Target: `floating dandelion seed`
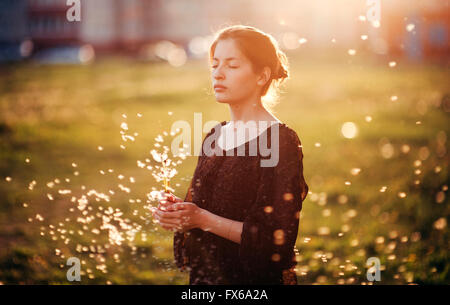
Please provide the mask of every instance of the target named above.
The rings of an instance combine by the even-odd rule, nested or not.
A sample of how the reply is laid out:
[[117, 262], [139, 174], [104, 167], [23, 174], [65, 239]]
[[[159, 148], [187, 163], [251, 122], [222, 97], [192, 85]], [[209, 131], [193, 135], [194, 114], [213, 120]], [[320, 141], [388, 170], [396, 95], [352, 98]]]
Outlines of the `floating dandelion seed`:
[[357, 215], [357, 211], [355, 209], [351, 209], [346, 212], [348, 213], [346, 213], [349, 218], [352, 218], [356, 216]]
[[361, 39], [363, 40], [367, 40], [368, 39], [368, 35], [361, 35]]
[[352, 56], [356, 54], [356, 50], [354, 49], [349, 49], [348, 52], [348, 54]]
[[394, 239], [396, 239], [398, 236], [398, 232], [395, 230], [393, 230], [389, 232], [389, 238]]
[[121, 129], [126, 130], [128, 130], [128, 126], [126, 122], [122, 122], [121, 125]]
[[30, 163], [30, 159], [28, 158], [26, 158], [25, 161], [26, 163]]
[[171, 111], [169, 111], [168, 114], [170, 116], [174, 113]]
[[[81, 186], [82, 194], [65, 187], [56, 187], [64, 180], [56, 179], [46, 182], [46, 187], [55, 191], [58, 196], [58, 203], [65, 199], [75, 204], [67, 210], [74, 217], [67, 217], [56, 226], [49, 224], [50, 230], [46, 232], [45, 227], [41, 227], [40, 236], [48, 236], [48, 239], [67, 246], [71, 245], [73, 237], [85, 236], [92, 244], [76, 244], [76, 252], [83, 254], [97, 262], [92, 267], [85, 269], [84, 274], [90, 274], [89, 278], [95, 278], [94, 274], [96, 270], [106, 273], [105, 257], [100, 254], [109, 250], [115, 252], [115, 246], [120, 247], [126, 245], [130, 247], [132, 255], [145, 258], [146, 253], [138, 253], [133, 243], [138, 232], [142, 232], [143, 226], [132, 220], [124, 217], [124, 213], [120, 209], [98, 205], [93, 205], [99, 202], [111, 202], [110, 196], [114, 196], [115, 192], [111, 189], [105, 194], [98, 191]], [[152, 160], [146, 157], [145, 162], [137, 161], [138, 167], [144, 168], [155, 171], [155, 176], [159, 179], [163, 179], [166, 192], [170, 190], [169, 179], [175, 176], [177, 172], [174, 167], [181, 163], [181, 160], [170, 160], [167, 155], [170, 149], [164, 145], [162, 153], [152, 154], [155, 160], [159, 159], [160, 166], [152, 166], [147, 164]], [[152, 223], [153, 219], [146, 218], [149, 214], [141, 214], [135, 208], [132, 212], [133, 216], [137, 216], [147, 224]], [[125, 122], [121, 124], [121, 134], [124, 140], [134, 140], [132, 136], [125, 134], [124, 130], [129, 129]], [[36, 214], [26, 220], [31, 223], [45, 220], [40, 214]], [[130, 194], [132, 190], [124, 184], [120, 184], [116, 187], [122, 192]], [[62, 247], [53, 247], [59, 250], [54, 253], [60, 258], [64, 258]], [[72, 227], [72, 220], [81, 227], [67, 230], [62, 226], [66, 225]], [[137, 198], [126, 198], [131, 204], [144, 202]], [[114, 169], [102, 170], [98, 169], [100, 174], [113, 173]], [[123, 183], [126, 179], [125, 175], [117, 174], [116, 177]], [[281, 243], [283, 239], [279, 232], [276, 236], [277, 243]], [[28, 187], [31, 191], [37, 183], [33, 180]], [[54, 194], [45, 193], [49, 200], [54, 200]], [[184, 160], [189, 153], [182, 153], [179, 157]], [[134, 177], [128, 177], [130, 183], [135, 183]], [[102, 245], [98, 244], [104, 237], [106, 243]], [[144, 209], [150, 209], [151, 205], [143, 205]], [[81, 260], [82, 265], [87, 266], [87, 261]], [[120, 261], [118, 256], [114, 256], [116, 263]], [[71, 167], [78, 168], [77, 164], [73, 162]], [[28, 207], [29, 203], [22, 203], [24, 208]], [[151, 232], [155, 232], [159, 228], [152, 228]], [[142, 241], [147, 240], [145, 236], [141, 236]], [[151, 203], [151, 195], [146, 203]], [[64, 181], [70, 182], [70, 178], [65, 178]], [[78, 175], [78, 171], [74, 171], [74, 175]], [[159, 135], [158, 140], [163, 139]], [[167, 132], [162, 133], [167, 136]], [[134, 132], [134, 136], [139, 135]], [[96, 147], [101, 150], [101, 146]], [[92, 236], [97, 237], [92, 240]]]
[[435, 199], [436, 203], [440, 204], [444, 202], [445, 200], [445, 196], [446, 196], [444, 192], [443, 191], [439, 191], [436, 195]]
[[398, 99], [399, 98], [395, 95], [394, 95], [392, 96], [391, 97], [391, 101], [397, 101]]
[[307, 39], [305, 38], [301, 38], [297, 41], [301, 44], [303, 44], [307, 42]]
[[366, 116], [365, 118], [366, 122], [371, 122], [372, 121], [372, 117], [370, 116]]
[[12, 178], [8, 176], [9, 177], [7, 177], [4, 179], [8, 182], [11, 182], [12, 180]]
[[348, 197], [345, 195], [342, 194], [338, 196], [338, 203], [341, 204], [346, 204], [348, 201]]
[[98, 146], [97, 148], [99, 151], [103, 151], [103, 147], [102, 146]]
[[390, 63], [389, 61], [389, 67], [395, 67], [396, 66], [396, 62], [395, 61], [391, 61]]
[[325, 226], [321, 227], [319, 227], [318, 230], [318, 234], [321, 235], [329, 235], [330, 233], [330, 228]]
[[350, 230], [350, 226], [348, 224], [344, 224], [343, 226], [342, 224], [341, 231], [343, 231], [344, 233], [349, 231]]
[[410, 32], [414, 30], [415, 26], [415, 25], [411, 23], [407, 25], [406, 28], [407, 31]]
[[327, 217], [329, 217], [331, 214], [331, 210], [329, 209], [324, 209], [322, 212], [322, 216]]
[[405, 144], [401, 146], [401, 149], [402, 153], [407, 154], [410, 150], [410, 146], [406, 144]]
[[358, 16], [358, 19], [363, 22], [367, 21], [366, 20], [366, 16], [362, 15]]
[[30, 183], [28, 187], [29, 190], [33, 190], [35, 185], [38, 183], [34, 180], [31, 182]]
[[273, 207], [271, 206], [266, 206], [264, 209], [265, 212], [269, 214], [273, 212]]
[[351, 170], [351, 174], [355, 176], [359, 174], [361, 170], [360, 168], [352, 168]]
[[406, 197], [406, 193], [404, 192], [399, 192], [398, 195], [400, 198], [405, 198]]
[[358, 133], [358, 129], [355, 123], [351, 122], [346, 122], [342, 125], [341, 130], [341, 132], [344, 137], [350, 139], [356, 137], [357, 133]]
[[383, 244], [385, 240], [386, 239], [382, 236], [377, 236], [375, 240], [376, 244]]
[[445, 217], [443, 217], [439, 218], [439, 219], [435, 221], [433, 225], [435, 229], [439, 230], [443, 230], [447, 225], [447, 221]]
[[279, 254], [275, 253], [276, 254], [273, 254], [271, 258], [272, 260], [272, 261], [276, 262], [280, 261], [281, 257]]
[[141, 113], [137, 113], [137, 117], [142, 117], [142, 114]]

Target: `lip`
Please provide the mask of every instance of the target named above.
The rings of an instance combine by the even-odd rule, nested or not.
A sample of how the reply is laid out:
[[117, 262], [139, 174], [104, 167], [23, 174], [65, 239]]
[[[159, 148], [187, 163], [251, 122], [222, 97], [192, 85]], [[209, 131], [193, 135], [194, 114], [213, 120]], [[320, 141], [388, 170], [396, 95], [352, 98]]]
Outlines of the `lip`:
[[224, 86], [220, 85], [215, 85], [214, 88], [216, 90], [223, 90], [228, 89]]

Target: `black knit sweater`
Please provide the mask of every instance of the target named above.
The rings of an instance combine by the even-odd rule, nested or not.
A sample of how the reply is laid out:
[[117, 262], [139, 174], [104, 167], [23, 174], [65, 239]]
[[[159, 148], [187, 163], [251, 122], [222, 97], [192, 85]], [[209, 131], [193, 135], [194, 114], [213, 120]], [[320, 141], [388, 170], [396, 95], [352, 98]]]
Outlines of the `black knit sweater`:
[[[223, 121], [210, 130], [203, 141], [207, 140], [214, 153], [206, 155], [207, 148], [203, 145], [191, 184], [184, 201], [192, 202], [214, 214], [244, 223], [240, 244], [231, 241], [209, 232], [197, 228], [184, 232], [174, 232], [174, 253], [176, 264], [181, 270], [190, 272], [190, 284], [297, 284], [296, 277], [293, 268], [296, 264], [294, 249], [299, 227], [299, 218], [302, 204], [308, 193], [308, 188], [303, 175], [303, 155], [301, 142], [296, 132], [285, 124], [277, 123], [269, 127], [256, 138], [248, 141], [236, 148], [225, 151], [215, 144], [222, 128], [227, 122]], [[278, 163], [274, 166], [261, 166], [261, 160], [272, 158], [258, 149], [256, 155], [249, 152], [252, 145], [259, 147], [261, 140], [264, 147], [278, 147]], [[239, 149], [246, 152], [243, 156], [238, 154]]]

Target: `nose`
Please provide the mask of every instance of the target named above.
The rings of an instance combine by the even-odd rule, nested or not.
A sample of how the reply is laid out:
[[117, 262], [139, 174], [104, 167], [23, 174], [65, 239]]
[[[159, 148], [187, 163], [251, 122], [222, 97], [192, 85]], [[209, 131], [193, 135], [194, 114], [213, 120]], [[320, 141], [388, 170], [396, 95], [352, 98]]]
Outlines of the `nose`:
[[213, 70], [212, 75], [213, 73], [213, 78], [216, 79], [223, 79], [224, 77], [224, 75], [221, 68], [219, 67], [217, 67], [217, 68]]

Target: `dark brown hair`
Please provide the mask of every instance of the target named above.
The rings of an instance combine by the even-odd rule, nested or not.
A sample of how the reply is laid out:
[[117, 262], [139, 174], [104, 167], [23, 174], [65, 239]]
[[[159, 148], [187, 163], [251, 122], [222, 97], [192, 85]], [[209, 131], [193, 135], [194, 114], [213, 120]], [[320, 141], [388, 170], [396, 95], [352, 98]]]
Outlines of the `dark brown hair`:
[[284, 52], [280, 49], [277, 41], [269, 34], [263, 32], [255, 27], [243, 25], [233, 25], [223, 28], [216, 32], [215, 37], [209, 51], [209, 56], [211, 63], [214, 56], [215, 49], [218, 42], [225, 39], [233, 39], [238, 46], [240, 50], [250, 61], [254, 72], [259, 74], [267, 65], [271, 70], [271, 75], [266, 84], [262, 87], [261, 96], [266, 98], [263, 105], [270, 109], [274, 106], [277, 99], [281, 83], [285, 80], [289, 78], [288, 65], [288, 59]]

